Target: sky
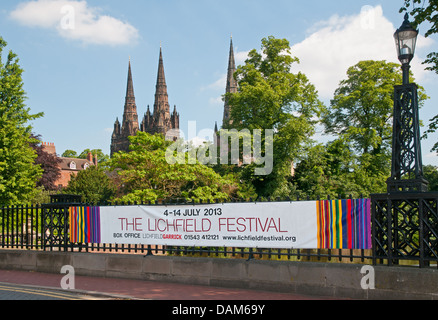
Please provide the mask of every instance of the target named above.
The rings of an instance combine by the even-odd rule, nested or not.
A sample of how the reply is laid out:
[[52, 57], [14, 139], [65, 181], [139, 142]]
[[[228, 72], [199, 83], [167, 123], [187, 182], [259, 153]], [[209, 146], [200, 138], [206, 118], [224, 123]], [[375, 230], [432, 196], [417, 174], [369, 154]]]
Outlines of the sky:
[[[316, 87], [323, 102], [328, 105], [340, 81], [345, 79], [347, 69], [362, 60], [384, 60], [398, 63], [393, 35], [403, 21], [403, 14], [398, 12], [404, 0], [367, 1], [357, 0], [309, 0], [305, 1], [287, 0], [85, 0], [36, 0], [32, 1], [0, 0], [0, 34], [8, 44], [7, 49], [16, 53], [25, 72], [23, 76], [28, 106], [32, 113], [45, 112], [43, 117], [32, 122], [34, 133], [41, 135], [44, 142], [54, 143], [60, 156], [67, 148], [81, 153], [85, 149], [101, 149], [106, 155], [110, 153], [111, 136], [116, 117], [122, 120], [129, 58], [131, 62], [137, 108], [141, 120], [149, 105], [153, 107], [159, 55], [161, 44], [171, 109], [175, 104], [180, 115], [180, 126], [185, 138], [194, 138], [194, 134], [189, 135], [189, 123], [197, 125], [190, 132], [198, 133], [222, 124], [224, 102], [221, 97], [225, 93], [230, 37], [232, 36], [237, 64], [243, 64], [248, 51], [261, 48], [261, 40], [266, 37], [286, 38], [292, 46], [292, 54], [300, 59], [300, 63], [293, 67], [293, 72], [302, 71]], [[437, 51], [437, 35], [423, 38], [429, 26], [421, 24], [415, 59], [411, 64], [417, 83], [423, 86], [430, 98], [420, 111], [420, 117], [426, 125], [438, 112], [438, 75], [425, 69], [421, 63], [431, 51]], [[429, 151], [438, 137], [435, 133], [422, 142], [423, 163], [438, 165], [438, 155]], [[318, 132], [314, 139], [322, 142], [328, 139]]]

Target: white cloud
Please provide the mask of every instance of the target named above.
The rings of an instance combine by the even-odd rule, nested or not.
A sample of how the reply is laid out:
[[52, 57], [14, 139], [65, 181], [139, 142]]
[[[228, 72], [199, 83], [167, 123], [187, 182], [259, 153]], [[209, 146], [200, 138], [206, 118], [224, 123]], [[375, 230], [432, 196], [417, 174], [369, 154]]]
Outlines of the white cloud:
[[19, 4], [15, 10], [10, 13], [11, 18], [23, 25], [31, 27], [37, 27], [56, 30], [60, 36], [69, 39], [77, 40], [87, 44], [112, 45], [125, 45], [135, 42], [139, 36], [138, 30], [128, 23], [107, 15], [103, 15], [99, 13], [99, 8], [93, 8], [89, 7], [86, 1], [64, 0], [37, 0]]
[[236, 65], [240, 65], [244, 64], [244, 62], [248, 59], [248, 55], [250, 51], [240, 51], [235, 53], [235, 61]]
[[213, 106], [218, 106], [223, 107], [224, 102], [223, 101], [222, 96], [218, 96], [220, 97], [213, 97], [209, 99], [209, 104]]
[[[393, 37], [396, 27], [385, 17], [381, 6], [365, 6], [360, 14], [342, 17], [336, 15], [331, 17], [328, 21], [323, 21], [315, 25], [306, 39], [292, 47], [292, 55], [299, 57], [301, 64], [294, 66], [294, 71], [302, 71], [316, 87], [322, 99], [332, 98], [333, 94], [341, 80], [345, 79], [347, 69], [362, 60], [384, 60], [398, 63]], [[411, 64], [415, 78], [419, 81], [426, 75], [420, 58], [416, 57]], [[429, 46], [433, 41], [420, 36], [418, 42], [418, 48]]]
[[225, 93], [225, 91], [227, 80], [227, 74], [225, 73], [223, 74], [221, 74], [219, 78], [214, 82], [202, 88], [202, 90], [209, 90], [220, 91], [224, 93]]

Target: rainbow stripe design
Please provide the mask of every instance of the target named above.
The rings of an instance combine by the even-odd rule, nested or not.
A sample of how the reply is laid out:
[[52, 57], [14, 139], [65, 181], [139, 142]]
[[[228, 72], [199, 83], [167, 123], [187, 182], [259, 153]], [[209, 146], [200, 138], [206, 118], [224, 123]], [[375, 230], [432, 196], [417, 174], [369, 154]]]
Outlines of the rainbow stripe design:
[[323, 249], [372, 249], [371, 232], [371, 211], [370, 209], [371, 199], [350, 199], [348, 200], [329, 200], [317, 201], [318, 244], [318, 248]]
[[69, 229], [70, 233], [70, 243], [101, 243], [100, 216], [100, 207], [70, 207], [69, 210], [69, 219], [70, 225]]

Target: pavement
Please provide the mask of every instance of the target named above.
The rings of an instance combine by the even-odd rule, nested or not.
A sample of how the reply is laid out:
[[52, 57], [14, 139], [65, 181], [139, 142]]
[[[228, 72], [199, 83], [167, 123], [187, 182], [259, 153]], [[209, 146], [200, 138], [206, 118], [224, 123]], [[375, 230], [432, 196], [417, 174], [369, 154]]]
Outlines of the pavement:
[[[218, 300], [227, 301], [268, 301], [315, 300], [332, 300], [325, 298], [286, 293], [226, 288], [224, 288], [149, 281], [108, 278], [90, 277], [75, 275], [74, 282], [74, 293], [83, 294], [104, 300], [147, 300], [162, 301], [166, 300], [171, 301], [199, 301], [203, 300], [212, 301]], [[61, 281], [65, 274], [50, 274], [33, 272], [6, 270], [0, 270], [0, 285], [12, 284], [34, 288], [61, 290]]]

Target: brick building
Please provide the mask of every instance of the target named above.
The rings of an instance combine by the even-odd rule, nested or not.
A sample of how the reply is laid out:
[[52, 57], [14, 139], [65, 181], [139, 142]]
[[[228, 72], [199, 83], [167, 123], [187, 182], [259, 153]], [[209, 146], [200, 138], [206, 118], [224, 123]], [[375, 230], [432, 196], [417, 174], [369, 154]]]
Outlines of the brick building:
[[[71, 178], [71, 174], [77, 175], [79, 172], [87, 169], [91, 166], [97, 166], [97, 154], [94, 158], [90, 152], [86, 159], [85, 159], [58, 157], [61, 160], [59, 164], [59, 168], [61, 169], [61, 175], [59, 179], [54, 184], [61, 189], [67, 187], [69, 182]], [[42, 144], [44, 151], [45, 151], [56, 156], [56, 148], [53, 143], [49, 143], [43, 142]]]

